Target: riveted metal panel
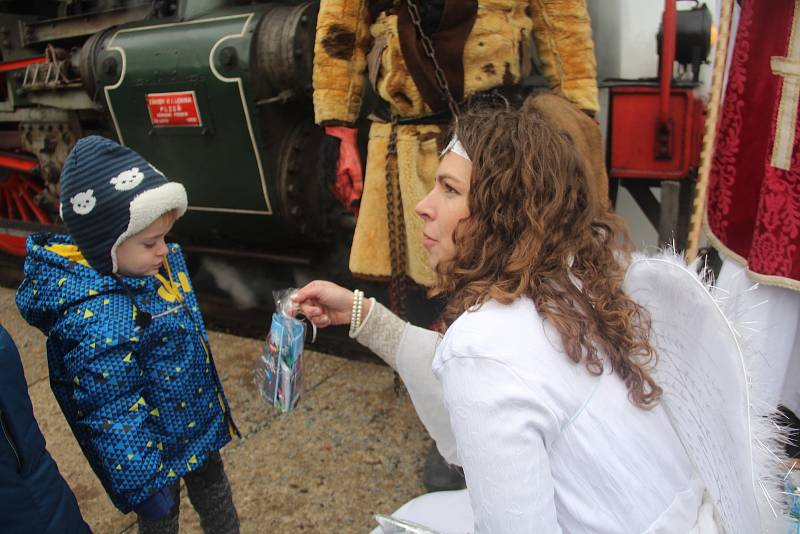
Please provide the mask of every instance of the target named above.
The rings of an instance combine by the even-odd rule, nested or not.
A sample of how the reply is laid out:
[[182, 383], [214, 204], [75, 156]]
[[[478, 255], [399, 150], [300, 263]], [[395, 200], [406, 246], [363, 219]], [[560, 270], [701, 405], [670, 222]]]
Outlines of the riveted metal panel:
[[[275, 194], [260, 147], [260, 133], [252, 118], [249, 69], [252, 37], [261, 13], [256, 11], [211, 16], [191, 21], [119, 29], [99, 53], [97, 60], [107, 105], [120, 142], [138, 151], [169, 177], [184, 184], [188, 191], [190, 210], [267, 216], [273, 213], [272, 199]], [[147, 104], [147, 94], [193, 91], [203, 124], [196, 127], [158, 127], [152, 123]]]

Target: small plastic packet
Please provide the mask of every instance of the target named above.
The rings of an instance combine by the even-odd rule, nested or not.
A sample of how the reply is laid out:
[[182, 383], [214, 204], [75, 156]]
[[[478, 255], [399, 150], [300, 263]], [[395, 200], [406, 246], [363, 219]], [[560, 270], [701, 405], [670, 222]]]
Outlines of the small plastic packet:
[[[800, 533], [800, 472], [793, 469], [786, 475], [784, 483], [785, 485], [785, 494], [788, 500], [787, 504], [788, 514], [788, 525], [786, 531], [787, 534], [796, 534]], [[796, 464], [793, 468], [797, 468]]]
[[261, 395], [265, 402], [285, 413], [296, 407], [303, 393], [303, 360], [305, 329], [305, 323], [294, 316], [295, 310], [291, 297], [297, 290], [293, 288], [273, 292], [277, 311], [272, 315], [271, 324], [264, 352], [256, 372], [256, 379]]

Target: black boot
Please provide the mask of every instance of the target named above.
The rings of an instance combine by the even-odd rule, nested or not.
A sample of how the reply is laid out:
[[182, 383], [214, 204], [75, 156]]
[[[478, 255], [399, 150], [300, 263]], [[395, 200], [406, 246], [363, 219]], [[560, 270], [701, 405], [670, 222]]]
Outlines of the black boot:
[[785, 452], [789, 458], [800, 458], [800, 418], [789, 409], [782, 405], [777, 408], [780, 414], [778, 421], [779, 424], [785, 427], [788, 441], [785, 445]]
[[185, 477], [186, 485], [190, 501], [200, 517], [201, 526], [205, 534], [238, 534], [240, 525], [238, 515], [233, 502], [231, 488], [223, 467], [222, 461], [219, 454], [212, 454], [201, 468]]
[[138, 534], [177, 534], [179, 531], [179, 517], [177, 514], [173, 516], [171, 515], [156, 519], [149, 519], [141, 516], [137, 516], [138, 530]]
[[429, 451], [425, 464], [423, 472], [423, 482], [428, 492], [455, 490], [466, 489], [466, 484], [463, 472], [460, 467], [448, 465], [434, 444]]
[[173, 507], [167, 516], [159, 518], [147, 518], [137, 514], [138, 534], [179, 534], [180, 483], [176, 483], [170, 488], [173, 498]]

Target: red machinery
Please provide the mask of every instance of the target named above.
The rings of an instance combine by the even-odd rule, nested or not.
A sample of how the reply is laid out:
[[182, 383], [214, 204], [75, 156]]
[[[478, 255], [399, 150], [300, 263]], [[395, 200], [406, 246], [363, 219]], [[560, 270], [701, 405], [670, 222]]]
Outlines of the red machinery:
[[[43, 188], [34, 177], [38, 167], [38, 161], [33, 157], [10, 153], [0, 153], [0, 218], [10, 219], [27, 223], [36, 223], [47, 224], [53, 222], [53, 218], [43, 211], [39, 203], [34, 198], [42, 193]], [[0, 232], [0, 251], [19, 256], [25, 255], [25, 235], [15, 235], [10, 232]], [[0, 63], [0, 77], [10, 72], [25, 69], [31, 65], [45, 63], [48, 59], [44, 56], [21, 60], [17, 60]], [[5, 87], [5, 83], [0, 84]]]
[[[9, 219], [29, 223], [49, 224], [53, 222], [53, 218], [46, 213], [34, 199], [38, 195], [42, 193], [43, 187], [37, 183], [35, 176], [38, 164], [35, 158], [11, 153], [0, 153], [0, 218]], [[25, 235], [15, 235], [10, 232], [0, 232], [0, 251], [19, 256], [25, 255]]]
[[[665, 5], [660, 42], [660, 56], [659, 77], [657, 81], [617, 81], [610, 84], [608, 155], [609, 175], [612, 180], [612, 195], [620, 184], [630, 191], [634, 199], [659, 233], [660, 243], [674, 241], [678, 249], [684, 249], [690, 211], [691, 198], [699, 165], [705, 119], [704, 102], [696, 95], [698, 66], [707, 56], [711, 43], [710, 15], [704, 5], [689, 11], [676, 12], [676, 0], [668, 0]], [[695, 69], [694, 81], [678, 82], [673, 81], [673, 70], [677, 48], [679, 62], [691, 62]], [[660, 203], [651, 190], [652, 186], [661, 186]]]

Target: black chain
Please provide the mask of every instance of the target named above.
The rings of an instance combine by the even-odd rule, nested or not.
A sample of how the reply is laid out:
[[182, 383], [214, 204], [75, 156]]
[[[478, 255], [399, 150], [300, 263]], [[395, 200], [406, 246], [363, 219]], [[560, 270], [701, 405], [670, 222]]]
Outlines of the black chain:
[[386, 158], [386, 186], [388, 235], [389, 239], [391, 271], [389, 292], [390, 302], [390, 307], [394, 313], [405, 319], [406, 313], [406, 286], [405, 281], [406, 247], [404, 217], [402, 203], [402, 193], [399, 185], [397, 149], [397, 118], [393, 115]]
[[419, 9], [414, 0], [406, 0], [407, 8], [412, 21], [415, 26], [425, 52], [433, 63], [435, 76], [440, 91], [447, 100], [449, 109], [454, 119], [457, 119], [459, 115], [459, 108], [451, 92], [443, 70], [440, 66], [436, 57], [436, 52], [433, 43], [423, 29]]
[[[390, 133], [386, 158], [386, 186], [388, 234], [389, 240], [391, 273], [389, 285], [389, 299], [390, 309], [401, 318], [406, 319], [406, 286], [405, 269], [406, 257], [404, 217], [402, 206], [402, 194], [399, 185], [399, 169], [397, 159], [397, 117], [393, 115], [390, 127]], [[402, 392], [404, 385], [396, 370], [393, 375], [393, 390], [396, 397]]]
[[[397, 161], [397, 135], [398, 119], [393, 113], [386, 159], [386, 181], [387, 215], [391, 268], [389, 294], [391, 310], [402, 318], [406, 317], [406, 268], [407, 258], [406, 241], [402, 195], [399, 182], [399, 171]], [[419, 9], [414, 0], [407, 0], [406, 4], [412, 21], [415, 26], [425, 52], [433, 63], [435, 75], [441, 93], [446, 98], [452, 116], [457, 119], [459, 112], [458, 106], [451, 92], [443, 70], [437, 60], [434, 45], [423, 29]]]

